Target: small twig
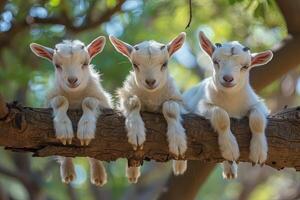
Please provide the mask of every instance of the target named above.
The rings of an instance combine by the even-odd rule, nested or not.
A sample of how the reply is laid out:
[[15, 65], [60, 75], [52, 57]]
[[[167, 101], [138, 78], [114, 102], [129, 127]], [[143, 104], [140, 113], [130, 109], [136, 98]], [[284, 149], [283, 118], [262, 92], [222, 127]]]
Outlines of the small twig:
[[187, 26], [186, 25], [185, 29], [189, 28], [190, 25], [192, 20], [192, 0], [188, 0], [189, 2], [189, 20]]

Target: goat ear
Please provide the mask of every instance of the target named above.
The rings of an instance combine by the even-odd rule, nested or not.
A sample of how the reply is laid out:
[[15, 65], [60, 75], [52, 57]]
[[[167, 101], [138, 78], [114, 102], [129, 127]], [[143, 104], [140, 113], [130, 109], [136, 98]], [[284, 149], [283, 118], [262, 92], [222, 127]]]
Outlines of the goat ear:
[[251, 55], [251, 67], [260, 66], [266, 64], [272, 59], [273, 55], [272, 51], [268, 50], [268, 51], [261, 52], [259, 53], [255, 53]]
[[48, 59], [50, 61], [52, 61], [53, 55], [53, 51], [54, 53], [53, 49], [52, 49], [48, 47], [43, 46], [35, 43], [31, 43], [30, 46], [30, 48], [34, 54], [40, 57]]
[[204, 33], [205, 32], [200, 31], [199, 34], [199, 39], [201, 48], [211, 57], [215, 49], [215, 45], [208, 39]]
[[91, 59], [97, 55], [98, 53], [102, 52], [102, 51], [104, 47], [106, 42], [106, 38], [104, 36], [100, 36], [98, 37], [91, 42], [87, 47], [88, 52]]
[[124, 42], [118, 39], [113, 36], [110, 35], [109, 38], [112, 44], [118, 52], [129, 58], [130, 58], [130, 55], [133, 49], [133, 47], [131, 45]]
[[168, 44], [167, 47], [169, 54], [169, 56], [172, 56], [175, 52], [181, 48], [184, 43], [186, 37], [186, 33], [184, 32], [181, 33]]

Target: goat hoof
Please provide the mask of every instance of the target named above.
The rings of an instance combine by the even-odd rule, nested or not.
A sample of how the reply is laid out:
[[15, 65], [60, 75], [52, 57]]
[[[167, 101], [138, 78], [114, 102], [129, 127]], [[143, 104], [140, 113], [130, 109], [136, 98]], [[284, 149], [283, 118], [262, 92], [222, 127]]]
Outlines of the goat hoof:
[[63, 178], [62, 182], [66, 183], [67, 184], [71, 183], [74, 179], [75, 181], [76, 176], [75, 178], [75, 175], [71, 175], [71, 174]]
[[138, 150], [143, 150], [143, 145], [139, 145], [138, 148]]
[[92, 139], [86, 139], [85, 141], [85, 145], [88, 146], [90, 144], [91, 140]]
[[136, 151], [137, 149], [137, 145], [133, 145], [133, 150]]
[[82, 146], [86, 145], [85, 144], [84, 140], [80, 140], [81, 147]]
[[71, 139], [67, 139], [67, 144], [70, 145], [72, 144], [72, 139], [70, 138]]
[[257, 164], [255, 162], [252, 162], [252, 167], [253, 167]]
[[60, 140], [63, 145], [66, 145], [67, 143], [67, 139], [63, 138], [58, 139]]
[[129, 183], [132, 183], [136, 184], [138, 182], [138, 178], [136, 177], [130, 177], [132, 178], [128, 178]]
[[229, 173], [226, 174], [227, 179], [231, 179], [231, 174]]
[[94, 184], [96, 186], [101, 187], [105, 185], [106, 184], [106, 180], [96, 179], [95, 179], [91, 181], [93, 185]]

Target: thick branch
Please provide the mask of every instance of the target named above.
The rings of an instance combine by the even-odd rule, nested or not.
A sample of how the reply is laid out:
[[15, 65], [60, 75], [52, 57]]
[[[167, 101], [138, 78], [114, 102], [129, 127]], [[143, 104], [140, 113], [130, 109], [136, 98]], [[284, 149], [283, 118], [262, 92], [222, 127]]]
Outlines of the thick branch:
[[[76, 138], [71, 146], [63, 146], [54, 136], [51, 113], [51, 109], [42, 109], [26, 108], [16, 105], [10, 105], [10, 113], [6, 120], [0, 122], [0, 145], [12, 150], [33, 152], [35, 156], [46, 156], [57, 155], [74, 157], [77, 156], [87, 156], [96, 158], [100, 160], [113, 161], [119, 158], [126, 158], [132, 161], [154, 160], [164, 162], [174, 158], [174, 156], [169, 154], [168, 145], [166, 138], [166, 124], [162, 115], [151, 113], [144, 113], [142, 114], [147, 130], [147, 139], [143, 150], [133, 151], [131, 145], [128, 144], [124, 124], [124, 119], [120, 113], [113, 111], [105, 111], [98, 121], [96, 137], [88, 147], [81, 147], [78, 140]], [[267, 164], [275, 168], [280, 169], [284, 167], [293, 167], [300, 171], [300, 106], [299, 108], [289, 109], [270, 117], [266, 132], [268, 137], [269, 147], [269, 157]], [[205, 163], [217, 163], [223, 160], [219, 152], [217, 141], [217, 135], [212, 129], [208, 121], [200, 117], [193, 115], [186, 115], [184, 118], [184, 124], [188, 137], [188, 149], [186, 153], [185, 158], [189, 160], [199, 160]], [[232, 129], [236, 136], [240, 147], [241, 154], [240, 161], [248, 162], [249, 147], [249, 143], [251, 135], [246, 118], [241, 120], [232, 120]], [[81, 115], [81, 111], [70, 111], [69, 115], [73, 122], [74, 128], [76, 131], [76, 125]]]
[[251, 84], [257, 91], [262, 89], [291, 70], [297, 67], [300, 63], [300, 47], [299, 49], [300, 43], [300, 35], [296, 35], [290, 36], [281, 42], [278, 46], [273, 49], [274, 54], [273, 58], [269, 63], [264, 66], [259, 67], [255, 68], [251, 71]]

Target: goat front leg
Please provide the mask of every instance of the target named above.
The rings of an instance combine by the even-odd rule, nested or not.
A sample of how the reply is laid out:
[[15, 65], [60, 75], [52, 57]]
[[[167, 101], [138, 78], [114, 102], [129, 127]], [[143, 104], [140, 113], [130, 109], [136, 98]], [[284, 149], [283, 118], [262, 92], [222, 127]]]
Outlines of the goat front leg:
[[57, 158], [60, 165], [60, 173], [62, 181], [63, 182], [68, 184], [69, 183], [76, 179], [76, 174], [73, 162], [73, 159], [68, 157], [62, 157], [61, 156], [57, 157]]
[[249, 119], [249, 124], [252, 134], [252, 136], [250, 144], [250, 154], [249, 158], [253, 163], [253, 165], [258, 164], [259, 164], [263, 165], [265, 162], [267, 158], [268, 147], [265, 133], [265, 129], [267, 124], [267, 119], [266, 117], [260, 109], [259, 105], [255, 106], [250, 112]]
[[[137, 96], [133, 95], [126, 98], [120, 98], [123, 109], [123, 112], [126, 118], [125, 120], [125, 124], [127, 131], [128, 142], [133, 145], [133, 150], [142, 149], [143, 147], [143, 143], [145, 142], [146, 138], [144, 123], [140, 115], [141, 103]], [[137, 183], [137, 181], [140, 175], [140, 167], [126, 167], [126, 178], [127, 176], [129, 182], [132, 183]]]
[[[187, 143], [185, 131], [181, 123], [181, 118], [180, 111], [181, 109], [179, 103], [175, 101], [166, 101], [163, 105], [162, 111], [168, 125], [167, 132], [167, 136], [169, 144], [169, 149], [171, 153], [173, 153], [176, 157], [181, 156], [183, 156], [187, 149]], [[173, 163], [173, 171], [175, 175], [183, 174], [186, 171], [187, 167], [187, 161], [183, 160], [174, 160]]]
[[104, 167], [102, 162], [93, 158], [88, 158], [90, 166], [90, 177], [91, 183], [97, 186], [102, 186], [107, 183], [107, 176], [106, 172], [105, 167]]
[[235, 137], [232, 133], [230, 129], [230, 118], [225, 110], [217, 106], [211, 104], [204, 101], [200, 101], [198, 105], [198, 109], [201, 114], [209, 118], [212, 126], [218, 134], [218, 142], [222, 157], [226, 159], [223, 163], [223, 177], [227, 179], [236, 178], [237, 176], [237, 165], [235, 162], [239, 156], [239, 149], [238, 144]]
[[235, 137], [232, 133], [230, 129], [230, 118], [226, 111], [221, 108], [217, 106], [213, 106], [211, 109], [211, 116], [210, 120], [211, 124], [215, 130], [218, 134], [218, 141], [222, 156], [227, 160], [232, 161], [234, 161], [238, 159], [239, 155], [239, 149], [238, 144]]
[[73, 134], [73, 130], [72, 123], [68, 116], [67, 117], [67, 112], [69, 105], [69, 103], [67, 99], [63, 96], [56, 96], [50, 100], [50, 106], [52, 107], [54, 116], [53, 123], [54, 121], [54, 127], [56, 136], [64, 145], [73, 143], [72, 142]]
[[95, 136], [97, 118], [100, 113], [100, 110], [98, 109], [99, 105], [99, 100], [95, 98], [91, 97], [86, 97], [82, 102], [83, 115], [82, 116], [78, 124], [77, 136], [81, 143], [81, 145], [88, 145]]
[[136, 150], [139, 148], [142, 149], [143, 147], [143, 143], [145, 142], [146, 138], [144, 123], [140, 115], [141, 103], [137, 96], [132, 96], [123, 102], [124, 104], [124, 108], [125, 118], [126, 116], [125, 124], [127, 131], [128, 142], [133, 145], [133, 149]]

